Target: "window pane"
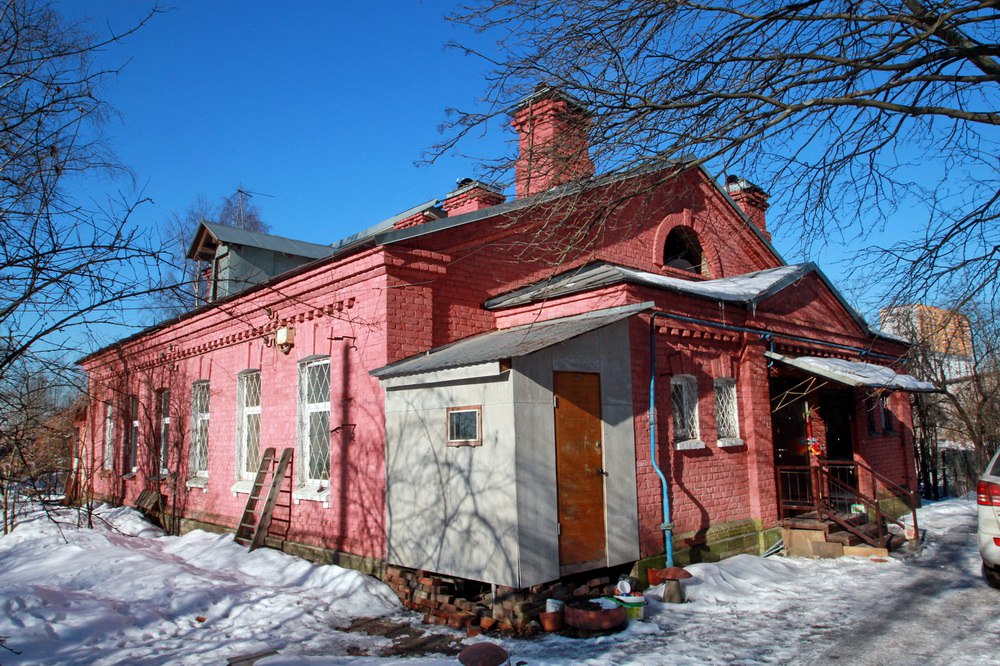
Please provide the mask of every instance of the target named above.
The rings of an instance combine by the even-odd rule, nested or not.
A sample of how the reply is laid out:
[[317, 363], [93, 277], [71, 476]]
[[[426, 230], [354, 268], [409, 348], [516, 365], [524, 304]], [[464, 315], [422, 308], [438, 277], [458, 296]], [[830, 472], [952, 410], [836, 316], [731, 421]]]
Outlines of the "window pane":
[[682, 384], [674, 382], [671, 386], [671, 407], [673, 420], [674, 434], [674, 439], [677, 441], [687, 439], [687, 424], [685, 420], [685, 409], [684, 388]]
[[252, 406], [259, 406], [261, 401], [261, 379], [259, 371], [251, 374], [241, 375], [241, 379], [244, 383], [245, 388], [244, 397], [244, 405], [249, 407]]
[[260, 414], [252, 413], [246, 415], [244, 439], [245, 443], [245, 471], [251, 474], [255, 474], [260, 464], [259, 445], [260, 439]]
[[329, 411], [317, 411], [309, 413], [309, 448], [308, 457], [309, 463], [308, 478], [312, 480], [329, 480], [329, 444], [330, 440]]
[[478, 411], [469, 410], [467, 411], [455, 411], [449, 413], [449, 440], [454, 441], [475, 441], [479, 439], [478, 426]]
[[739, 438], [738, 416], [736, 399], [735, 380], [722, 378], [715, 381], [716, 412], [718, 438]]
[[326, 361], [318, 363], [307, 365], [307, 403], [328, 403], [330, 399], [330, 381], [329, 362]]

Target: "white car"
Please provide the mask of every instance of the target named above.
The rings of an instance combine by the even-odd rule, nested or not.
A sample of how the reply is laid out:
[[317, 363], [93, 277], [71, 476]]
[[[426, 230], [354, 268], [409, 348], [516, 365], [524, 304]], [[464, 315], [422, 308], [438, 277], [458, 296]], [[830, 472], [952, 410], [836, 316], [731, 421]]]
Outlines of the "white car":
[[977, 485], [978, 525], [978, 538], [979, 548], [983, 563], [983, 573], [987, 581], [991, 586], [1000, 588], [1000, 451], [998, 451], [989, 462]]

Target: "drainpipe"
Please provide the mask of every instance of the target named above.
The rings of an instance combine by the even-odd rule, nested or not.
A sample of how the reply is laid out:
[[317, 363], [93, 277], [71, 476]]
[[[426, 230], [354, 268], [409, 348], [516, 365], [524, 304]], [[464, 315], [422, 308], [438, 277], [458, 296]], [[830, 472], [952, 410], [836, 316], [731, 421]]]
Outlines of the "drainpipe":
[[674, 566], [672, 533], [674, 526], [671, 520], [669, 493], [669, 482], [659, 465], [657, 459], [656, 434], [656, 403], [655, 322], [656, 316], [723, 329], [759, 335], [764, 342], [769, 344], [773, 352], [775, 337], [801, 342], [811, 343], [857, 353], [861, 356], [868, 356], [891, 360], [900, 360], [895, 357], [870, 351], [862, 348], [830, 342], [810, 337], [800, 336], [770, 331], [763, 329], [726, 324], [704, 319], [654, 310], [650, 314], [649, 369], [650, 373], [649, 400], [650, 453], [652, 466], [660, 479], [662, 492], [663, 522], [660, 527], [664, 532], [666, 560], [666, 565], [670, 567]]
[[666, 563], [667, 567], [674, 567], [672, 530], [674, 526], [671, 520], [669, 493], [669, 483], [658, 463], [656, 441], [656, 399], [655, 324], [655, 318], [665, 314], [655, 311], [650, 315], [649, 368], [650, 377], [649, 384], [649, 412], [650, 446], [651, 463], [661, 482], [663, 517], [663, 522], [660, 527], [664, 532]]

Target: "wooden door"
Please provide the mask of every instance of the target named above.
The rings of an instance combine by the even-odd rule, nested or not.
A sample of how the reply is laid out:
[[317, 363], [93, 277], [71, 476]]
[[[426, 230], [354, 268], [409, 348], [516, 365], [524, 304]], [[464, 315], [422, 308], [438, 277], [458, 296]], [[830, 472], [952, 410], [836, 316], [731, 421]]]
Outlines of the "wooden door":
[[601, 565], [606, 559], [604, 464], [602, 433], [600, 379], [598, 374], [568, 372], [555, 372], [554, 377], [556, 462], [558, 505], [560, 564], [564, 571], [576, 569], [583, 570], [592, 564]]

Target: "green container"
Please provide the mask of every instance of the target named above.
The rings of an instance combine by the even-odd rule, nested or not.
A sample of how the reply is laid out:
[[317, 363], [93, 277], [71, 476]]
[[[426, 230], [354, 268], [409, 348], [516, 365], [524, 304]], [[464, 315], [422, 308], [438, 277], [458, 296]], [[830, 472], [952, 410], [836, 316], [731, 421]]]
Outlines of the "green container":
[[628, 620], [643, 620], [644, 616], [644, 608], [646, 604], [644, 597], [640, 596], [615, 596], [614, 601], [619, 605], [623, 607], [625, 611]]

